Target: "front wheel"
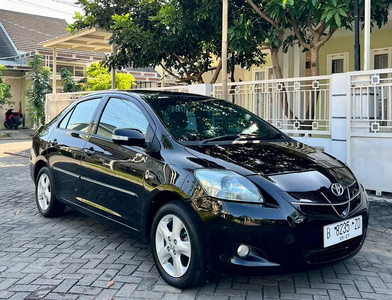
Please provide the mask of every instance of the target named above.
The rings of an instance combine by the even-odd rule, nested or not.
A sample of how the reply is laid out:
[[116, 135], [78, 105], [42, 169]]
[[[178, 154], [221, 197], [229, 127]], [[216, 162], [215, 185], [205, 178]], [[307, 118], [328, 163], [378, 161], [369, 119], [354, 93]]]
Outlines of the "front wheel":
[[62, 214], [65, 209], [65, 205], [59, 202], [55, 197], [53, 189], [51, 175], [49, 170], [47, 167], [43, 167], [39, 172], [37, 177], [36, 184], [36, 194], [35, 192], [37, 207], [41, 214], [45, 217], [55, 217]]
[[203, 242], [196, 222], [192, 218], [192, 211], [184, 203], [170, 202], [158, 210], [153, 222], [150, 238], [153, 256], [158, 270], [165, 281], [171, 285], [180, 288], [187, 288], [204, 283], [205, 279], [205, 271], [203, 255]]
[[4, 123], [4, 127], [7, 129], [12, 129], [12, 128], [9, 123], [10, 122], [6, 121]]

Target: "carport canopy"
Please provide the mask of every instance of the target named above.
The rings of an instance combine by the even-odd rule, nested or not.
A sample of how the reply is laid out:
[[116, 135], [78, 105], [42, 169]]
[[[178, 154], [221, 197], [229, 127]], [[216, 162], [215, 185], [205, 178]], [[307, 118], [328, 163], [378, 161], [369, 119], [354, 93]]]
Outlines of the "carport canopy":
[[[114, 53], [114, 46], [109, 44], [109, 41], [112, 35], [112, 32], [103, 30], [96, 28], [91, 28], [72, 33], [59, 37], [40, 43], [46, 48], [53, 48], [53, 70], [56, 70], [57, 62], [57, 49], [64, 49], [80, 51], [91, 52], [97, 52]], [[116, 70], [112, 69], [112, 89], [115, 89], [115, 71]], [[56, 91], [56, 75], [54, 71], [53, 78], [53, 91]]]

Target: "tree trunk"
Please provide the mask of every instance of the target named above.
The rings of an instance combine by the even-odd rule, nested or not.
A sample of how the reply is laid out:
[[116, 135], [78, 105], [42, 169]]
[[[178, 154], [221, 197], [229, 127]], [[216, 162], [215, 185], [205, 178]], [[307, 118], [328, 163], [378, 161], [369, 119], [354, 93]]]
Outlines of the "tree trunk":
[[272, 63], [273, 63], [273, 68], [275, 79], [283, 79], [282, 71], [280, 65], [278, 55], [279, 49], [280, 51], [280, 46], [274, 48], [270, 47]]
[[219, 63], [217, 67], [211, 80], [210, 84], [212, 84], [216, 83], [217, 80], [219, 76], [220, 72], [222, 68], [222, 61], [220, 58]]
[[201, 75], [197, 76], [197, 83], [200, 84], [204, 84], [204, 81], [202, 77], [202, 73]]
[[[309, 127], [313, 121], [311, 121], [315, 118], [314, 109], [317, 105], [319, 96], [320, 93], [318, 88], [316, 92], [311, 92], [310, 98], [309, 96], [306, 107], [306, 113], [305, 117], [306, 117], [311, 120], [309, 120], [305, 122], [308, 128], [306, 129], [311, 130]], [[314, 76], [319, 76], [319, 47], [314, 47], [313, 45], [317, 43], [318, 41], [316, 36], [315, 36], [310, 48], [311, 58], [311, 75]], [[310, 112], [310, 102], [312, 106], [312, 110]]]
[[231, 60], [231, 82], [235, 82], [235, 53], [232, 53]]
[[319, 48], [317, 47], [311, 47], [310, 51], [311, 55], [311, 75], [314, 76], [319, 76]]
[[[283, 79], [283, 77], [281, 67], [279, 62], [278, 53], [280, 49], [281, 45], [277, 47], [270, 47], [272, 63], [273, 63], [273, 68], [275, 79]], [[281, 106], [284, 107], [285, 115], [291, 120], [297, 119], [293, 112], [290, 108], [287, 99], [287, 93], [286, 88], [284, 82], [282, 82], [282, 88], [280, 96]]]

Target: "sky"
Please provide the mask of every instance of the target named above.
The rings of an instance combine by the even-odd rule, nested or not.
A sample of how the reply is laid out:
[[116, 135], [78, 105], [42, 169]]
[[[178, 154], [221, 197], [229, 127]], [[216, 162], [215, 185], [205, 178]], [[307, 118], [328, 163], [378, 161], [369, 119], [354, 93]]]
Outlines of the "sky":
[[15, 11], [37, 15], [66, 19], [68, 23], [71, 23], [74, 15], [75, 11], [81, 11], [79, 7], [74, 4], [75, 0], [0, 0], [0, 9], [4, 9], [8, 10]]

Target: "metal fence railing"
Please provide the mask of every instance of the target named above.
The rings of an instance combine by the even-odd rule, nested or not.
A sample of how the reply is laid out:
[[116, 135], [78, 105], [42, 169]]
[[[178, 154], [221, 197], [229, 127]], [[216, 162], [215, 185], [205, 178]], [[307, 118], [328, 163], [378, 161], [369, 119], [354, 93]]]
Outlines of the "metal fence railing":
[[[57, 115], [68, 106], [75, 101], [83, 97], [92, 93], [94, 93], [90, 91], [84, 92], [62, 93], [51, 94], [47, 94], [46, 97], [45, 107], [46, 123], [50, 122]], [[150, 90], [165, 91], [169, 91], [186, 93], [190, 91], [188, 86], [182, 86], [160, 87], [155, 87], [151, 86], [149, 87], [143, 87]], [[98, 92], [103, 92], [101, 91], [95, 91]]]
[[[288, 134], [300, 134], [306, 136], [310, 134], [326, 135], [330, 135], [331, 87], [331, 76], [319, 76], [317, 77], [291, 78], [287, 79], [229, 83], [228, 88], [229, 93], [228, 100], [237, 104], [253, 112]], [[222, 98], [222, 84], [215, 84], [213, 88], [213, 97]]]
[[382, 70], [376, 70], [354, 73], [350, 76], [351, 102], [350, 100], [351, 112], [351, 130], [352, 134], [368, 135], [367, 134], [374, 136], [383, 135], [392, 136], [392, 69], [384, 69]]

